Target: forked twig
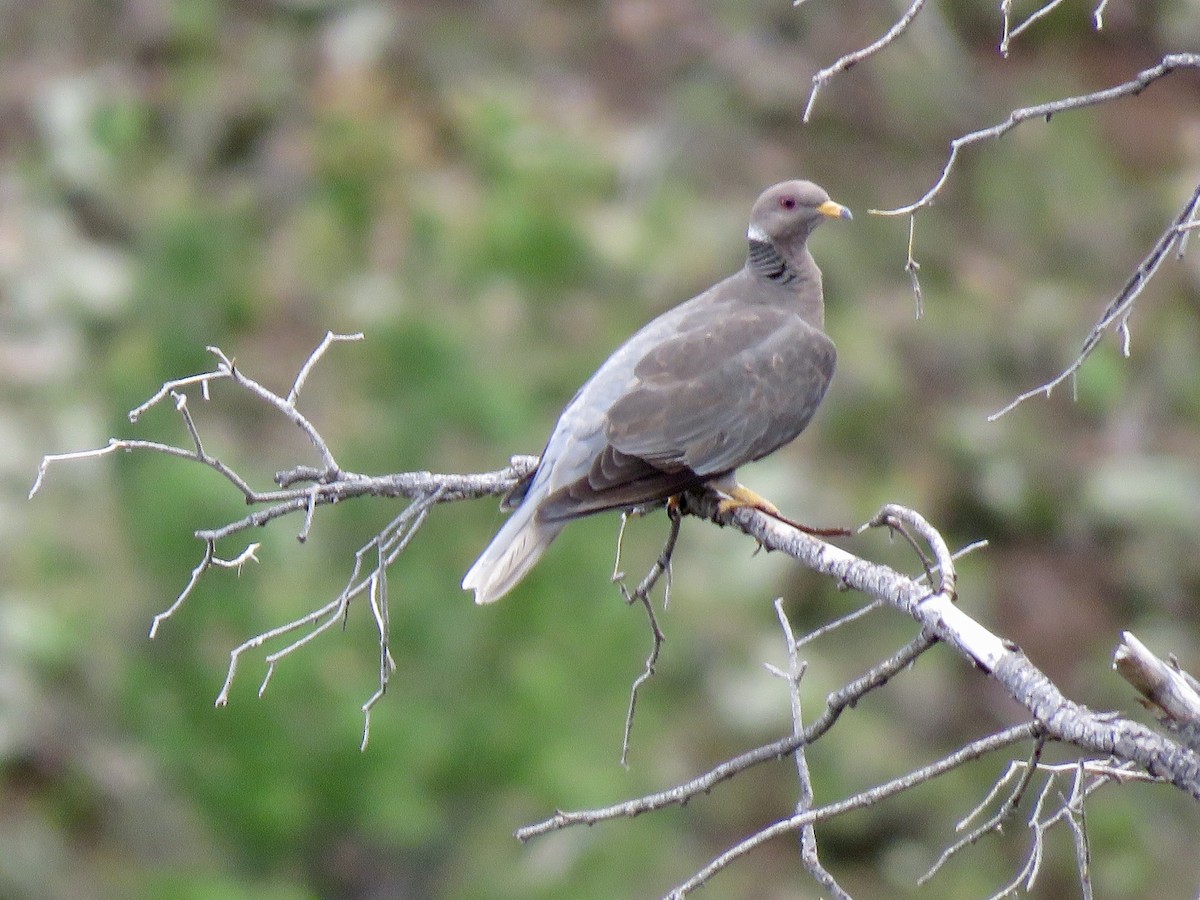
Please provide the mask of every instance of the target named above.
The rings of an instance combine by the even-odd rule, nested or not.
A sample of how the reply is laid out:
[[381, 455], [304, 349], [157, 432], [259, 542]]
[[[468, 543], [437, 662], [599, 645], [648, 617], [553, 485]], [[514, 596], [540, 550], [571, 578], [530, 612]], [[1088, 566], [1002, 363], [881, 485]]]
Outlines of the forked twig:
[[652, 637], [652, 647], [641, 672], [632, 684], [623, 733], [620, 762], [623, 767], [627, 767], [634, 719], [640, 688], [654, 676], [665, 636], [659, 625], [650, 597], [651, 592], [661, 577], [666, 576], [663, 604], [664, 610], [669, 603], [672, 575], [672, 558], [681, 527], [681, 515], [677, 503], [668, 503], [666, 507], [670, 524], [668, 536], [660, 553], [651, 569], [632, 594], [628, 590], [619, 571], [620, 549], [625, 530], [628, 514], [623, 514], [618, 539], [617, 564], [613, 579], [618, 585], [626, 604], [640, 603], [646, 613]]
[[882, 687], [907, 668], [923, 653], [937, 642], [931, 635], [921, 634], [894, 654], [827, 697], [824, 712], [798, 735], [794, 734], [746, 752], [717, 766], [708, 772], [676, 787], [603, 809], [572, 813], [559, 811], [549, 819], [517, 829], [515, 836], [522, 841], [575, 824], [592, 824], [612, 818], [630, 817], [675, 805], [683, 805], [696, 796], [708, 793], [717, 785], [755, 766], [785, 757], [802, 745], [811, 744], [832, 727], [846, 709], [853, 706], [869, 693]]
[[[187, 583], [167, 608], [153, 617], [149, 637], [155, 638], [163, 624], [180, 610], [210, 568], [239, 568], [249, 561], [255, 561], [260, 544], [252, 541], [232, 560], [217, 556], [217, 542], [295, 512], [304, 513], [297, 539], [303, 543], [311, 529], [317, 507], [364, 495], [408, 498], [408, 507], [357, 553], [351, 576], [339, 596], [302, 616], [246, 640], [232, 650], [226, 678], [215, 704], [226, 706], [241, 657], [276, 640], [303, 632], [299, 637], [265, 657], [267, 668], [259, 689], [260, 697], [272, 678], [276, 664], [345, 619], [352, 601], [366, 592], [379, 637], [380, 677], [378, 689], [364, 704], [364, 748], [369, 737], [370, 711], [383, 695], [395, 666], [388, 645], [388, 596], [386, 570], [407, 546], [435, 504], [503, 494], [538, 463], [535, 457], [515, 457], [507, 469], [489, 473], [441, 475], [422, 471], [370, 477], [342, 471], [315, 425], [296, 408], [300, 394], [318, 361], [334, 343], [361, 340], [362, 334], [343, 335], [329, 332], [302, 364], [286, 398], [279, 395], [243, 373], [220, 347], [207, 348], [218, 361], [213, 371], [165, 382], [150, 398], [129, 412], [131, 422], [170, 398], [192, 446], [176, 446], [155, 441], [111, 439], [106, 446], [93, 450], [44, 456], [29, 495], [34, 496], [42, 486], [51, 463], [100, 458], [118, 451], [143, 451], [162, 454], [202, 464], [217, 471], [240, 492], [248, 504], [260, 507], [242, 518], [219, 527], [194, 532], [205, 548]], [[207, 451], [189, 405], [188, 389], [200, 389], [202, 399], [209, 400], [211, 383], [225, 380], [232, 382], [278, 412], [304, 432], [322, 460], [320, 467], [300, 466], [274, 476], [282, 490], [259, 491], [216, 456]], [[365, 555], [374, 554], [375, 564], [366, 572]]]
[[958, 823], [955, 830], [962, 831], [989, 805], [1003, 787], [1019, 772], [1020, 776], [1014, 788], [993, 816], [954, 844], [945, 849], [930, 869], [916, 881], [918, 886], [923, 886], [954, 856], [966, 847], [974, 845], [987, 834], [1000, 832], [1006, 822], [1013, 817], [1036, 771], [1046, 742], [1044, 736], [1039, 736], [1036, 740], [1029, 759], [1026, 763], [1011, 762], [1004, 773], [980, 804]]
[[1003, 28], [1002, 37], [998, 48], [1001, 55], [1007, 58], [1011, 42], [1036, 22], [1047, 15], [1063, 2], [1060, 0], [1051, 0], [1025, 18], [1017, 27], [1010, 27], [1010, 19], [1012, 0], [1002, 0], [1001, 7], [1003, 22]]
[[892, 780], [837, 802], [789, 817], [763, 829], [719, 855], [706, 866], [666, 895], [673, 900], [685, 897], [732, 863], [759, 846], [779, 836], [793, 832], [805, 825], [874, 805], [888, 798], [938, 777], [964, 764], [999, 749], [1036, 737], [1041, 732], [1036, 722], [1019, 725], [974, 741], [938, 761], [906, 775]]

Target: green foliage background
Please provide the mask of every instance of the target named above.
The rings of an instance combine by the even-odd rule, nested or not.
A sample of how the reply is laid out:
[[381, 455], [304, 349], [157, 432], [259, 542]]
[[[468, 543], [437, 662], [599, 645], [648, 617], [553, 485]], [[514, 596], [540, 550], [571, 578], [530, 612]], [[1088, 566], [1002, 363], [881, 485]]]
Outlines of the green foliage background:
[[[364, 343], [334, 347], [311, 379], [302, 404], [350, 471], [482, 471], [539, 448], [556, 413], [603, 356], [638, 325], [740, 265], [746, 212], [761, 187], [787, 177], [812, 177], [857, 214], [814, 238], [840, 358], [837, 380], [810, 434], [743, 477], [789, 512], [811, 522], [861, 522], [886, 500], [918, 507], [957, 544], [987, 537], [992, 548], [962, 563], [961, 603], [1019, 645], [1072, 696], [1097, 708], [1136, 708], [1107, 662], [1119, 628], [1200, 668], [1200, 432], [1200, 256], [1169, 262], [1139, 303], [1128, 361], [1111, 341], [1084, 368], [1078, 384], [988, 425], [984, 417], [1067, 363], [1099, 313], [1194, 187], [1200, 166], [1196, 75], [1182, 72], [1130, 100], [1033, 124], [966, 153], [939, 203], [916, 222], [926, 316], [917, 322], [905, 271], [906, 222], [865, 213], [914, 200], [937, 178], [950, 137], [1004, 118], [1012, 107], [1109, 85], [1200, 39], [1200, 18], [1188, 0], [1108, 5], [1104, 32], [1092, 31], [1087, 8], [1065, 4], [999, 57], [996, 3], [932, 2], [910, 34], [829, 86], [807, 126], [799, 121], [813, 72], [886, 31], [898, 10], [872, 3], [654, 2], [391, 3], [49, 0], [0, 6], [0, 529], [0, 895], [8, 897], [637, 897], [661, 894], [741, 836], [788, 813], [796, 787], [788, 760], [751, 774], [682, 809], [517, 845], [511, 829], [562, 808], [600, 805], [669, 786], [790, 728], [785, 691], [760, 666], [784, 656], [770, 601], [782, 594], [798, 628], [813, 627], [859, 601], [728, 534], [686, 522], [659, 672], [641, 700], [629, 770], [617, 764], [626, 697], [649, 646], [643, 619], [608, 584], [616, 523], [610, 516], [572, 526], [522, 588], [497, 608], [475, 609], [457, 582], [499, 521], [494, 502], [439, 509], [392, 573], [392, 648], [400, 667], [361, 754], [359, 706], [375, 687], [378, 654], [367, 610], [283, 665], [259, 700], [257, 659], [243, 665], [228, 708], [212, 708], [233, 645], [327, 600], [347, 578], [354, 551], [399, 510], [365, 501], [321, 511], [305, 546], [287, 521], [263, 531], [259, 565], [209, 576], [153, 643], [144, 639], [149, 620], [178, 593], [201, 554], [191, 532], [244, 514], [238, 496], [211, 470], [138, 455], [57, 466], [32, 504], [24, 499], [41, 454], [101, 445], [111, 434], [187, 442], [169, 407], [130, 427], [125, 415], [166, 380], [209, 367], [205, 345], [219, 344], [251, 375], [282, 391], [326, 330], [366, 332]], [[819, 801], [831, 800], [917, 766], [1020, 714], [978, 674], [936, 649], [886, 691], [862, 704], [810, 753]], [[1008, 760], [993, 759], [819, 831], [826, 863], [856, 896], [904, 898]], [[1105, 789], [1088, 807], [1094, 880], [1104, 897], [1192, 896], [1197, 809], [1167, 788]], [[312, 459], [298, 433], [224, 385], [193, 404], [208, 448], [264, 488], [275, 470]], [[912, 624], [883, 612], [810, 648], [808, 709], [911, 636]], [[713, 881], [718, 897], [816, 897], [790, 841], [777, 841]], [[954, 861], [924, 896], [987, 896], [1019, 867], [1029, 838], [1016, 827]], [[1073, 853], [1066, 833], [1053, 836], [1036, 897], [1073, 896]], [[636, 573], [656, 556], [664, 522], [635, 522], [625, 566]], [[911, 568], [905, 549], [871, 536], [850, 549]]]

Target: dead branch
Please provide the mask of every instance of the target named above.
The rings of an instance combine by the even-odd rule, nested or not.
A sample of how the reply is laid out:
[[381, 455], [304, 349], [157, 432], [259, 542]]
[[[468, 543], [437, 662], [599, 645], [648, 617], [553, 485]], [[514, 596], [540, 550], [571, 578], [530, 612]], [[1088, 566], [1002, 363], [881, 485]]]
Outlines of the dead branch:
[[[786, 681], [789, 687], [793, 726], [792, 738], [801, 737], [804, 731], [800, 685], [808, 663], [799, 656], [799, 646], [790, 622], [783, 608], [782, 597], [775, 601], [776, 614], [784, 633], [789, 664], [786, 672], [769, 665], [768, 670]], [[814, 825], [810, 822], [800, 826], [800, 855], [802, 864], [823, 890], [838, 900], [851, 900], [850, 896], [820, 862]], [[802, 742], [794, 752], [799, 788], [799, 797], [795, 808], [797, 816], [812, 810], [814, 803], [814, 793], [807, 758], [806, 747]]]
[[1029, 760], [1024, 764], [1012, 762], [981, 803], [957, 824], [956, 830], [963, 831], [991, 803], [1003, 788], [1016, 774], [1021, 773], [1015, 786], [993, 816], [943, 852], [937, 861], [917, 882], [918, 887], [924, 885], [955, 855], [967, 847], [973, 845], [986, 835], [1000, 832], [1007, 821], [1014, 817], [1035, 772], [1046, 743], [1044, 736], [1039, 736], [1035, 741]]
[[[940, 589], [931, 594], [928, 588], [890, 568], [872, 563], [756, 511], [739, 509], [717, 520], [717, 499], [712, 494], [686, 495], [685, 512], [735, 527], [761, 543], [769, 551], [781, 551], [806, 566], [875, 599], [880, 599], [916, 620], [924, 633], [944, 642], [995, 680], [1043, 727], [1048, 738], [1094, 753], [1137, 764], [1153, 775], [1160, 776], [1196, 799], [1200, 799], [1200, 753], [1183, 747], [1136, 722], [1118, 717], [1101, 715], [1069, 699], [1013, 645], [998, 638], [952, 602], [953, 579], [944, 575]], [[910, 511], [905, 514], [912, 524], [925, 521]], [[889, 506], [886, 510], [895, 515], [898, 508]]]
[[[899, 528], [928, 545], [934, 562], [924, 561], [927, 576], [939, 572], [936, 583], [928, 587], [895, 571], [859, 558], [760, 512], [741, 509], [719, 516], [719, 499], [711, 493], [685, 495], [682, 511], [740, 529], [769, 550], [780, 550], [814, 570], [911, 616], [923, 627], [918, 638], [893, 657], [827, 699], [825, 712], [807, 727], [794, 726], [792, 735], [724, 762], [707, 773], [675, 787], [604, 808], [578, 811], [558, 811], [548, 819], [518, 829], [514, 836], [523, 841], [565, 827], [634, 816], [673, 805], [681, 805], [750, 768], [808, 746], [829, 729], [846, 707], [899, 673], [940, 640], [999, 682], [1031, 716], [1029, 724], [971, 745], [940, 762], [844, 800], [813, 808], [804, 788], [803, 762], [797, 761], [802, 794], [795, 813], [736, 844], [669, 894], [680, 898], [762, 843], [782, 834], [801, 832], [803, 852], [816, 844], [807, 828], [821, 819], [876, 802], [938, 774], [987, 747], [1025, 739], [1037, 740], [1031, 764], [1035, 769], [1042, 745], [1053, 740], [1113, 759], [1116, 765], [1085, 763], [1083, 771], [1093, 779], [1085, 783], [1080, 774], [1067, 802], [1053, 812], [1046, 811], [1050, 788], [1043, 789], [1029, 822], [1034, 839], [1025, 865], [1010, 886], [1032, 884], [1040, 868], [1044, 831], [1059, 823], [1072, 828], [1083, 890], [1090, 888], [1083, 800], [1117, 771], [1138, 771], [1155, 780], [1168, 782], [1200, 800], [1200, 755], [1134, 722], [1110, 715], [1100, 715], [1067, 699], [1017, 648], [1000, 640], [953, 603], [956, 582], [952, 558], [939, 534], [919, 515], [902, 507], [886, 506], [868, 525]], [[1024, 776], [995, 818], [945, 854], [944, 859], [1002, 825], [1023, 797], [1031, 776]], [[794, 686], [803, 668], [794, 651], [799, 642], [789, 639], [790, 672], [785, 675], [790, 681], [794, 718], [800, 714]], [[809, 866], [809, 871], [825, 885], [819, 860]]]
[[549, 819], [517, 829], [513, 836], [523, 842], [543, 834], [577, 824], [591, 825], [614, 818], [627, 818], [675, 805], [683, 805], [697, 796], [708, 793], [717, 785], [758, 765], [786, 757], [802, 745], [811, 744], [832, 727], [845, 709], [853, 706], [870, 692], [883, 686], [912, 663], [917, 657], [936, 642], [932, 637], [920, 635], [892, 656], [873, 667], [863, 675], [828, 696], [824, 712], [799, 735], [792, 735], [759, 747], [724, 762], [703, 775], [667, 790], [601, 809], [577, 812], [558, 811]]
[[1069, 379], [1074, 379], [1086, 360], [1099, 345], [1106, 331], [1115, 326], [1122, 338], [1122, 354], [1129, 357], [1131, 334], [1128, 323], [1136, 301], [1172, 249], [1177, 248], [1182, 253], [1183, 242], [1193, 225], [1200, 203], [1200, 184], [1198, 184], [1182, 210], [1160, 236], [1145, 259], [1140, 263], [1122, 289], [1108, 305], [1100, 318], [1089, 333], [1074, 361], [1052, 379], [1020, 395], [1002, 409], [988, 417], [988, 421], [995, 421], [1025, 401], [1039, 395], [1049, 398], [1053, 390]]
[[[251, 542], [230, 560], [217, 556], [217, 542], [294, 513], [304, 513], [297, 540], [306, 541], [317, 508], [361, 496], [409, 499], [407, 508], [356, 553], [354, 565], [346, 585], [337, 597], [298, 618], [252, 637], [232, 650], [226, 680], [215, 701], [218, 706], [226, 705], [242, 655], [279, 639], [299, 634], [286, 646], [266, 656], [267, 670], [258, 692], [263, 694], [279, 661], [310, 643], [345, 617], [353, 600], [366, 596], [380, 640], [380, 678], [377, 690], [364, 704], [364, 748], [369, 737], [370, 711], [384, 694], [395, 665], [388, 648], [387, 570], [410, 543], [435, 504], [503, 495], [536, 466], [537, 457], [514, 457], [507, 468], [492, 472], [469, 474], [437, 474], [425, 471], [370, 477], [341, 470], [320, 431], [297, 408], [301, 390], [319, 360], [334, 343], [361, 340], [362, 334], [342, 335], [329, 332], [302, 364], [286, 398], [248, 377], [219, 347], [206, 348], [218, 359], [215, 370], [166, 382], [152, 396], [129, 413], [130, 422], [135, 424], [144, 413], [170, 397], [190, 439], [191, 448], [152, 441], [112, 438], [106, 446], [97, 449], [44, 456], [29, 495], [31, 499], [40, 489], [52, 463], [101, 458], [117, 451], [158, 453], [205, 465], [219, 473], [241, 493], [248, 505], [261, 507], [242, 518], [217, 528], [196, 530], [195, 536], [205, 547], [185, 586], [167, 608], [153, 617], [148, 636], [155, 638], [163, 624], [180, 610], [210, 568], [239, 568], [248, 561], [257, 561], [258, 542]], [[202, 400], [209, 401], [211, 383], [229, 380], [299, 427], [321, 458], [320, 467], [302, 466], [274, 475], [280, 490], [259, 491], [218, 457], [207, 452], [189, 406], [188, 389], [199, 389]]]
[[973, 761], [989, 753], [1038, 736], [1041, 728], [1035, 723], [1025, 723], [971, 742], [953, 753], [923, 768], [852, 796], [844, 800], [789, 817], [761, 830], [714, 859], [703, 869], [667, 894], [670, 900], [684, 897], [705, 883], [714, 875], [757, 847], [776, 837], [793, 832], [806, 825], [878, 804], [884, 800], [938, 777], [968, 762]]
[[1200, 751], [1200, 683], [1180, 667], [1178, 660], [1172, 654], [1165, 660], [1158, 658], [1130, 632], [1122, 631], [1120, 642], [1114, 652], [1113, 669], [1142, 694], [1141, 703], [1155, 714], [1163, 724], [1182, 740], [1195, 750]]
[[[1067, 699], [1018, 649], [997, 637], [958, 606], [954, 558], [938, 531], [918, 513], [901, 506], [887, 505], [863, 528], [886, 527], [906, 537], [916, 553], [924, 573], [916, 579], [849, 553], [781, 519], [743, 507], [722, 515], [716, 493], [698, 490], [671, 506], [671, 532], [657, 562], [628, 600], [641, 600], [649, 616], [655, 642], [643, 674], [633, 685], [624, 743], [626, 753], [638, 688], [653, 674], [663, 640], [648, 595], [660, 577], [670, 578], [670, 563], [682, 513], [740, 529], [768, 551], [779, 551], [871, 599], [868, 610], [891, 605], [919, 623], [920, 634], [894, 654], [827, 697], [824, 710], [810, 724], [804, 725], [798, 689], [805, 666], [798, 649], [816, 635], [797, 640], [781, 611], [790, 664], [786, 674], [793, 714], [792, 734], [723, 763], [707, 773], [671, 789], [599, 810], [564, 812], [515, 832], [521, 841], [561, 828], [647, 812], [682, 803], [761, 763], [795, 754], [800, 790], [794, 814], [739, 842], [678, 888], [672, 896], [682, 896], [755, 847], [779, 833], [799, 832], [802, 864], [831, 896], [846, 895], [818, 860], [813, 823], [878, 802], [992, 750], [1024, 740], [1056, 741], [1116, 760], [1112, 768], [1144, 773], [1200, 798], [1200, 754], [1129, 720], [1097, 714]], [[276, 394], [242, 373], [221, 350], [210, 348], [219, 361], [214, 371], [166, 383], [132, 418], [170, 396], [191, 446], [114, 439], [95, 451], [46, 456], [32, 490], [36, 494], [51, 463], [102, 457], [118, 450], [162, 453], [217, 470], [257, 509], [236, 522], [195, 532], [205, 548], [186, 585], [170, 606], [154, 618], [151, 637], [184, 603], [211, 567], [236, 567], [254, 559], [258, 544], [250, 544], [230, 560], [217, 556], [217, 542], [294, 512], [303, 514], [297, 538], [304, 541], [319, 507], [360, 496], [405, 498], [408, 506], [356, 553], [351, 573], [339, 595], [298, 618], [250, 638], [231, 651], [228, 672], [216, 704], [226, 704], [242, 656], [278, 641], [289, 641], [264, 657], [268, 667], [258, 692], [265, 691], [278, 662], [305, 647], [346, 618], [355, 600], [366, 600], [380, 641], [378, 689], [363, 703], [363, 746], [369, 740], [371, 711], [385, 693], [395, 666], [389, 647], [388, 572], [438, 504], [504, 494], [537, 465], [536, 457], [514, 457], [507, 469], [466, 475], [416, 472], [371, 477], [341, 470], [318, 430], [296, 407], [302, 388], [316, 361], [338, 337], [329, 335], [302, 366], [287, 397]], [[1001, 684], [1030, 715], [1029, 723], [977, 741], [936, 763], [845, 799], [819, 806], [814, 801], [803, 750], [831, 729], [844, 710], [897, 676], [940, 641]], [[206, 449], [188, 405], [189, 388], [207, 399], [211, 382], [228, 379], [298, 425], [308, 435], [321, 463], [275, 474], [278, 490], [259, 491]], [[1032, 884], [1040, 859], [1040, 833], [1057, 822], [1067, 823], [1075, 837], [1082, 882], [1086, 885], [1087, 841], [1081, 803], [1103, 777], [1088, 769], [1090, 782], [1079, 780], [1068, 801], [1052, 815], [1042, 816], [1044, 798], [1035, 807], [1034, 845], [1028, 864], [1013, 884]]]
[[1140, 72], [1133, 78], [1112, 87], [1085, 94], [1072, 96], [1012, 111], [1003, 122], [963, 135], [951, 141], [949, 155], [941, 173], [931, 188], [917, 200], [907, 205], [891, 209], [870, 209], [871, 214], [883, 216], [905, 216], [930, 206], [946, 184], [963, 148], [983, 141], [1001, 137], [1019, 125], [1033, 119], [1042, 119], [1046, 122], [1059, 113], [1100, 105], [1125, 97], [1137, 96], [1152, 83], [1180, 69], [1200, 69], [1200, 53], [1176, 53], [1165, 55], [1159, 63]]
[[1011, 16], [1012, 0], [1002, 0], [1001, 4], [1002, 22], [1002, 35], [998, 50], [1003, 57], [1008, 57], [1011, 42], [1036, 22], [1047, 15], [1060, 5], [1063, 0], [1050, 0], [1041, 7], [1030, 14], [1016, 27], [1011, 27], [1010, 16]]
[[621, 549], [627, 523], [632, 512], [623, 513], [618, 534], [616, 562], [612, 579], [619, 587], [626, 604], [639, 603], [646, 612], [652, 640], [652, 648], [644, 664], [643, 670], [632, 684], [622, 740], [621, 765], [627, 768], [633, 724], [640, 690], [654, 675], [665, 638], [649, 595], [661, 577], [665, 576], [663, 609], [669, 605], [672, 577], [672, 557], [680, 533], [681, 517], [677, 504], [667, 503], [666, 508], [670, 524], [670, 530], [658, 557], [646, 576], [631, 594], [624, 582], [624, 574], [620, 570]]
[[[925, 5], [926, 0], [915, 0], [912, 4], [884, 35], [869, 45], [857, 51], [844, 55], [831, 65], [819, 71], [812, 79], [813, 85], [802, 116], [802, 122], [808, 123], [819, 92], [837, 75], [848, 70], [858, 63], [868, 58], [886, 47], [907, 30]], [[799, 6], [803, 0], [794, 0], [794, 5]]]

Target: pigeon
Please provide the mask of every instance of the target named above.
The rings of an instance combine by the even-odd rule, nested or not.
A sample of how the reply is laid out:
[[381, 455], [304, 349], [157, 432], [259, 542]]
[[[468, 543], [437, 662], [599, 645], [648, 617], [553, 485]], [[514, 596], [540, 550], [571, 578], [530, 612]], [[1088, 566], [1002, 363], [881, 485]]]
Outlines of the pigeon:
[[627, 510], [659, 503], [705, 485], [721, 493], [721, 512], [745, 506], [779, 516], [778, 508], [736, 481], [735, 470], [788, 444], [805, 429], [824, 397], [835, 368], [835, 346], [825, 333], [822, 276], [806, 244], [811, 232], [826, 219], [852, 219], [851, 212], [810, 181], [793, 180], [765, 189], [752, 207], [747, 234], [748, 256], [741, 270], [652, 320], [624, 343], [591, 376], [561, 413], [536, 466], [502, 501], [511, 514], [461, 582], [479, 604], [493, 603], [515, 588], [570, 520], [608, 510]]

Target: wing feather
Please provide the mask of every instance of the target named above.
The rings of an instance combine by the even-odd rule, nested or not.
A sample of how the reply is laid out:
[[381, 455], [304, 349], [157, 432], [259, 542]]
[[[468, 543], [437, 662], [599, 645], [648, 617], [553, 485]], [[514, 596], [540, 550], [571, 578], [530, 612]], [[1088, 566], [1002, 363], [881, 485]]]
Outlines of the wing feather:
[[585, 476], [561, 487], [540, 503], [540, 515], [549, 520], [604, 510], [658, 501], [767, 455], [795, 438], [808, 424], [825, 393], [836, 363], [833, 342], [789, 309], [764, 305], [720, 310], [721, 315], [685, 320], [674, 337], [656, 344], [634, 367], [632, 386], [616, 398], [606, 413], [603, 446], [595, 456]]

